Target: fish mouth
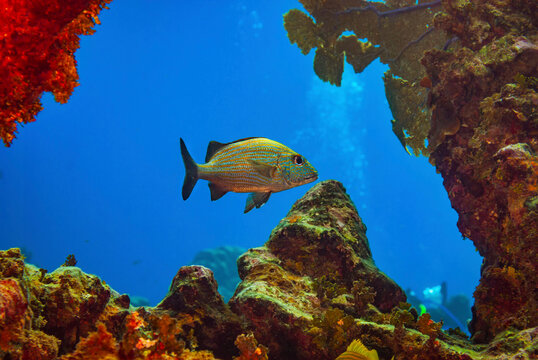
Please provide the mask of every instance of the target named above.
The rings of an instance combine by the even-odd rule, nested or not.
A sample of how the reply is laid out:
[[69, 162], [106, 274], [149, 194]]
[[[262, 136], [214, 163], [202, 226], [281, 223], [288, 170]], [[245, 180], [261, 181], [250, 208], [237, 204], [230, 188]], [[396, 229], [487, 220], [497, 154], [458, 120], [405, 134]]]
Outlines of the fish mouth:
[[308, 182], [310, 182], [315, 181], [318, 177], [318, 175], [316, 174], [312, 175], [311, 175], [305, 178], [304, 180]]

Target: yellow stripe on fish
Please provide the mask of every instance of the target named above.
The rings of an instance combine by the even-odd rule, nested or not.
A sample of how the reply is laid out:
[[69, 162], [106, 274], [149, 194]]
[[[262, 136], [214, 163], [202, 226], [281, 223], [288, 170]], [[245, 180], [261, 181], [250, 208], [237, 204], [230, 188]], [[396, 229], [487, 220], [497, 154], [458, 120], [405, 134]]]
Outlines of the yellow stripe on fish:
[[255, 207], [259, 208], [267, 201], [271, 193], [281, 191], [317, 180], [317, 171], [304, 157], [282, 144], [266, 138], [247, 138], [224, 144], [214, 141], [209, 143], [204, 164], [196, 164], [188, 152], [183, 140], [180, 138], [181, 151], [186, 170], [185, 178], [182, 190], [182, 194], [184, 201], [189, 197], [198, 179], [208, 180], [211, 193], [211, 200], [217, 200], [229, 191], [241, 193], [250, 192], [245, 209], [245, 213]]

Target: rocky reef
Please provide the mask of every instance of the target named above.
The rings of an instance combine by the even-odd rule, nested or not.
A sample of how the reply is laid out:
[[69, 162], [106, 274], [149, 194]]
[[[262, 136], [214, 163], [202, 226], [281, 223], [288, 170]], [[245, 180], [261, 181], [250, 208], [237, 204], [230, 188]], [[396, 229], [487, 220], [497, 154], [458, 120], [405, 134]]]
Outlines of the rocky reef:
[[[532, 80], [538, 75], [538, 4], [534, 1], [511, 2], [509, 7], [504, 1], [478, 2], [470, 3], [445, 2], [445, 12], [435, 17], [435, 25], [461, 40], [460, 46], [453, 52], [434, 50], [427, 52], [422, 61], [432, 82], [430, 101], [433, 110], [430, 137], [435, 148], [430, 158], [444, 178], [444, 183], [453, 207], [459, 214], [458, 226], [463, 236], [471, 239], [484, 259], [480, 282], [474, 294], [475, 300], [471, 330], [475, 341], [486, 342], [509, 327], [522, 329], [538, 325], [538, 283], [536, 275], [538, 268], [538, 210], [535, 203], [538, 198], [538, 98], [536, 83]], [[455, 26], [456, 21], [464, 25], [460, 27]], [[447, 126], [454, 129], [446, 133]]]
[[[293, 8], [284, 16], [290, 42], [297, 44], [304, 54], [317, 47], [313, 69], [322, 79], [338, 85], [344, 58], [359, 72], [376, 57], [391, 67], [385, 75], [386, 94], [394, 117], [393, 130], [408, 152], [427, 155], [443, 178], [445, 187], [453, 207], [459, 214], [458, 226], [462, 236], [471, 239], [484, 259], [479, 285], [474, 294], [475, 301], [470, 329], [475, 343], [488, 343], [498, 335], [511, 329], [521, 330], [538, 326], [538, 208], [538, 16], [538, 2], [533, 0], [495, 1], [444, 0], [434, 1], [388, 0], [384, 2], [300, 0], [309, 15]], [[344, 34], [345, 30], [352, 31], [354, 35]]]
[[538, 328], [504, 331], [486, 345], [473, 344], [457, 329], [446, 332], [426, 313], [420, 316], [406, 301], [402, 289], [375, 266], [365, 233], [366, 228], [341, 183], [332, 180], [317, 184], [298, 201], [276, 227], [264, 246], [248, 250], [238, 261], [239, 274], [242, 280], [228, 305], [223, 301], [211, 270], [202, 266], [184, 266], [174, 276], [168, 295], [155, 307], [132, 307], [128, 296], [118, 294], [95, 275], [90, 275], [73, 266], [62, 266], [51, 273], [25, 263], [19, 249], [0, 251], [0, 358], [37, 360], [60, 359], [65, 360], [94, 359], [207, 359], [264, 360], [336, 359], [354, 339], [359, 339], [370, 349], [375, 349], [382, 359], [479, 359], [529, 359], [538, 356]]
[[219, 283], [218, 289], [223, 298], [226, 302], [231, 298], [234, 293], [236, 287], [240, 281], [237, 270], [236, 261], [238, 257], [244, 253], [246, 249], [234, 246], [221, 246], [214, 248], [201, 250], [196, 254], [191, 262], [192, 265], [201, 265], [211, 269], [214, 275], [215, 279]]

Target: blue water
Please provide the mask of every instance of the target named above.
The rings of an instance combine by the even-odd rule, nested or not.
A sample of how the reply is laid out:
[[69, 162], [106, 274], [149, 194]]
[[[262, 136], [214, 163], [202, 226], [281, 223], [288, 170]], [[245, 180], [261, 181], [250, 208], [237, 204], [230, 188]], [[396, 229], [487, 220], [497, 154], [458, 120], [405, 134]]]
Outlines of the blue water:
[[243, 215], [246, 194], [229, 194], [212, 203], [205, 180], [198, 183], [188, 201], [180, 199], [184, 172], [179, 149], [179, 137], [183, 137], [193, 158], [202, 163], [209, 140], [225, 142], [252, 136], [262, 136], [277, 140], [300, 152], [318, 169], [320, 180], [337, 179], [345, 185], [368, 228], [367, 234], [376, 264], [403, 287], [418, 291], [447, 281], [449, 295], [463, 293], [470, 298], [478, 281], [481, 259], [469, 240], [463, 240], [456, 226], [457, 214], [452, 210], [440, 176], [424, 157], [408, 156], [391, 130], [391, 118], [381, 77], [387, 66], [375, 62], [358, 76], [347, 67], [341, 89], [319, 81], [312, 69], [313, 53], [305, 57], [287, 38], [281, 15], [300, 4], [295, 1], [115, 1], [101, 15], [102, 24], [94, 35], [83, 38], [76, 55], [81, 83], [65, 106], [55, 103], [49, 93], [43, 96], [44, 109], [35, 122], [21, 128], [11, 148], [0, 148], [0, 248], [23, 247], [31, 262], [50, 271], [63, 263], [67, 255], [74, 253], [81, 269], [98, 275], [119, 292], [143, 296], [156, 304], [166, 293], [176, 270], [189, 263], [199, 250], [225, 245], [248, 247], [262, 246], [271, 230], [312, 184], [272, 195], [266, 206]]

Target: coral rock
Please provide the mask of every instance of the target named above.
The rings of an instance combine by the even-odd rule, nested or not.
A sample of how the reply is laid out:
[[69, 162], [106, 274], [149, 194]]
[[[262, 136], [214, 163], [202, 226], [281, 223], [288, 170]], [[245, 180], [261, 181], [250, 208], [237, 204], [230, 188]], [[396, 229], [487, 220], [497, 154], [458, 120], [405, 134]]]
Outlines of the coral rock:
[[79, 338], [85, 336], [94, 329], [97, 321], [103, 313], [111, 297], [111, 291], [101, 281], [97, 276], [83, 273], [78, 267], [61, 267], [43, 277], [43, 285], [35, 293], [43, 308], [40, 314], [48, 320], [42, 331], [51, 334], [62, 340], [62, 352], [68, 352], [72, 350]]
[[187, 314], [201, 318], [194, 326], [194, 332], [199, 344], [203, 348], [212, 350], [217, 356], [230, 357], [236, 350], [234, 344], [236, 337], [242, 333], [242, 327], [238, 317], [232, 313], [218, 292], [217, 285], [211, 270], [202, 266], [186, 266], [181, 268], [173, 279], [169, 292], [155, 309], [156, 313], [164, 309], [173, 316], [180, 314]]
[[349, 294], [347, 299], [353, 299], [352, 288], [356, 280], [363, 280], [364, 284], [374, 291], [370, 292], [373, 304], [383, 311], [388, 311], [406, 298], [403, 291], [374, 265], [365, 233], [366, 229], [344, 188], [339, 182], [331, 180], [317, 184], [301, 199], [296, 202], [288, 214], [273, 231], [265, 246], [250, 250], [238, 260], [239, 273], [242, 281], [230, 303], [234, 311], [246, 317], [259, 341], [269, 347], [271, 355], [279, 359], [309, 359], [313, 348], [314, 335], [308, 333], [315, 317], [319, 315], [333, 303], [342, 303], [345, 293]]
[[432, 108], [432, 126], [429, 139], [433, 151], [430, 158], [444, 178], [444, 183], [453, 207], [459, 214], [458, 227], [464, 236], [471, 239], [484, 259], [480, 282], [474, 294], [473, 318], [470, 327], [475, 342], [487, 342], [510, 327], [522, 329], [538, 326], [537, 272], [538, 268], [538, 214], [535, 205], [538, 194], [538, 119], [537, 115], [538, 99], [535, 77], [538, 72], [538, 28], [536, 24], [537, 1], [443, 1], [444, 12], [437, 15], [434, 23], [459, 39], [457, 48], [452, 52], [433, 50], [426, 53], [422, 60], [433, 83], [430, 97]]
[[244, 253], [246, 249], [240, 247], [230, 246], [223, 246], [215, 248], [203, 250], [197, 253], [191, 263], [193, 265], [201, 265], [211, 269], [218, 284], [218, 289], [224, 300], [226, 302], [230, 299], [234, 292], [236, 287], [240, 280], [237, 271], [236, 261], [238, 257]]

